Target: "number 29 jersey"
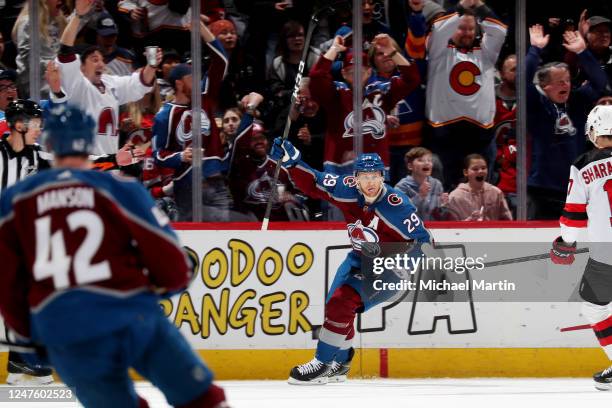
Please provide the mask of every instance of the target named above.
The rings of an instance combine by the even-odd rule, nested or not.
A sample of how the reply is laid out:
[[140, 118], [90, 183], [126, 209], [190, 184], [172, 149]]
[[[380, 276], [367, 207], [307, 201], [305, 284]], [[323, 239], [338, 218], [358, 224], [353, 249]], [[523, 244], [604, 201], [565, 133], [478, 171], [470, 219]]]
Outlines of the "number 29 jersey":
[[603, 149], [595, 149], [580, 156], [571, 167], [566, 202], [560, 221], [563, 241], [574, 242], [579, 238], [580, 229], [586, 228], [589, 242], [590, 256], [594, 260], [612, 265], [612, 147]]
[[0, 198], [0, 257], [3, 266], [0, 275], [0, 309], [8, 326], [19, 335], [48, 345], [65, 344], [89, 339], [129, 325], [137, 319], [159, 311], [157, 292], [174, 292], [185, 287], [191, 274], [185, 255], [165, 216], [157, 208], [147, 192], [137, 181], [90, 170], [53, 169], [32, 176], [6, 190]]
[[430, 242], [431, 238], [430, 234], [417, 214], [414, 206], [405, 194], [387, 185], [383, 185], [383, 191], [378, 199], [372, 204], [367, 204], [357, 186], [356, 177], [316, 171], [303, 162], [299, 162], [296, 166], [288, 169], [291, 178], [296, 187], [311, 197], [326, 200], [339, 208], [343, 213], [347, 226], [347, 230], [354, 252], [359, 253], [364, 243], [392, 243], [414, 241], [423, 243]]

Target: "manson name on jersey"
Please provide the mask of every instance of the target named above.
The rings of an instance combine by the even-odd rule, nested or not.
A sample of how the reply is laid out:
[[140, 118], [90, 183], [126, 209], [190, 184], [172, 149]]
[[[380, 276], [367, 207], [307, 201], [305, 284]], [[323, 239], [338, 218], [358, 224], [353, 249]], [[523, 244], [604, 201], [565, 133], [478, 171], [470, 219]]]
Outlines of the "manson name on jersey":
[[39, 215], [53, 209], [62, 208], [94, 208], [94, 191], [92, 188], [84, 187], [71, 187], [69, 188], [65, 188], [53, 190], [45, 192], [37, 197], [37, 210]]

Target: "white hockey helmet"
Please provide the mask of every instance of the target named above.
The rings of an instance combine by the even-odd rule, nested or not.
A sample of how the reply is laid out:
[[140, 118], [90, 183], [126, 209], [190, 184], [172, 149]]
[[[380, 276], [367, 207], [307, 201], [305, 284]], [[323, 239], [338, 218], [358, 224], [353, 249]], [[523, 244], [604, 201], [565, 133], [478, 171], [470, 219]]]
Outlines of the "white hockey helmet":
[[612, 105], [598, 105], [592, 109], [588, 116], [585, 128], [585, 132], [589, 140], [597, 147], [597, 138], [600, 136], [612, 136]]

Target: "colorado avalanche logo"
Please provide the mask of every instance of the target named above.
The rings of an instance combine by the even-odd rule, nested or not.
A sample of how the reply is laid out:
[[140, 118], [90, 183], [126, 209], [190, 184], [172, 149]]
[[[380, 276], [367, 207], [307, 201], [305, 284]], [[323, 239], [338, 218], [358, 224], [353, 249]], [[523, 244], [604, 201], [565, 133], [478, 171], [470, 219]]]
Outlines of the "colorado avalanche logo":
[[[176, 130], [176, 134], [178, 141], [184, 144], [192, 140], [192, 120], [191, 111], [185, 110], [182, 114], [178, 125]], [[210, 135], [211, 129], [211, 124], [209, 119], [206, 113], [202, 109], [201, 116], [201, 134], [206, 136]]]
[[397, 194], [393, 193], [394, 194], [390, 194], [387, 198], [388, 203], [393, 206], [398, 206], [402, 204], [403, 203], [403, 199], [399, 196]]
[[374, 243], [379, 242], [379, 238], [377, 234], [373, 229], [363, 226], [361, 220], [357, 220], [354, 224], [348, 224], [348, 233], [354, 250], [361, 251], [363, 243]]
[[353, 176], [347, 176], [343, 178], [343, 184], [348, 187], [355, 187], [357, 183], [356, 180], [357, 179]]
[[[386, 114], [381, 108], [372, 104], [368, 101], [364, 106], [362, 112], [362, 135], [369, 135], [375, 139], [382, 139], [385, 135], [385, 126]], [[354, 116], [353, 111], [346, 116], [344, 123], [345, 131], [343, 135], [344, 138], [353, 137], [354, 135], [353, 121]]]
[[[261, 177], [250, 182], [247, 188], [247, 195], [244, 200], [244, 202], [254, 204], [263, 204], [267, 202], [271, 193], [271, 186], [273, 183], [273, 179], [267, 174], [269, 173], [264, 173]], [[279, 201], [275, 197], [273, 208], [279, 208]]]

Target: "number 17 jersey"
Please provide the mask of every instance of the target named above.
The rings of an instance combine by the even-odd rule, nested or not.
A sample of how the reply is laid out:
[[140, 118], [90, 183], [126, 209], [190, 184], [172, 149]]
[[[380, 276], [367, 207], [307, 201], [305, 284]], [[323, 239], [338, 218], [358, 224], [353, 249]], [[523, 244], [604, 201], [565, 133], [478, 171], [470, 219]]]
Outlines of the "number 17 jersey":
[[560, 221], [563, 240], [567, 242], [573, 242], [579, 239], [580, 228], [586, 228], [589, 242], [590, 256], [594, 260], [608, 264], [612, 264], [612, 147], [602, 149], [595, 149], [579, 156], [570, 169], [570, 177], [566, 202]]

